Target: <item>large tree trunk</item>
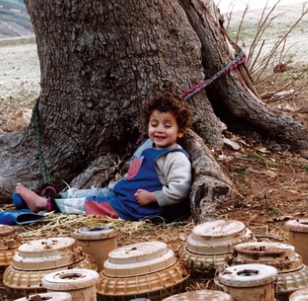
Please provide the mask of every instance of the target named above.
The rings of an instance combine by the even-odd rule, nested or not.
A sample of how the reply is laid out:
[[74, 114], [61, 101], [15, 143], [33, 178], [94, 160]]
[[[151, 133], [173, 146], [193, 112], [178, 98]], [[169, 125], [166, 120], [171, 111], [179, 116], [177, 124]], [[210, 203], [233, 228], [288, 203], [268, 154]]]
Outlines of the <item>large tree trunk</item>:
[[[29, 128], [22, 132], [1, 135], [0, 199], [4, 201], [9, 200], [16, 183], [20, 181], [37, 191], [46, 178], [41, 166], [45, 162], [51, 177], [52, 183], [61, 189], [79, 174], [96, 159], [109, 153], [122, 155], [136, 139], [143, 128], [142, 109], [146, 101], [158, 91], [173, 86], [173, 90], [180, 93], [216, 73], [238, 53], [237, 47], [230, 41], [219, 21], [219, 15], [212, 0], [142, 1], [133, 0], [79, 1], [68, 0], [64, 1], [25, 0], [35, 31], [41, 70], [41, 89], [38, 110], [40, 135], [35, 134], [36, 125], [34, 120]], [[306, 149], [307, 133], [304, 127], [290, 117], [278, 115], [267, 110], [259, 99], [244, 65], [221, 78], [207, 88], [188, 100], [194, 113], [193, 130], [209, 144], [215, 147], [222, 146], [224, 125], [212, 110], [225, 116], [239, 118], [252, 125], [276, 130], [273, 134], [292, 143], [296, 149]], [[193, 214], [200, 214], [200, 206], [211, 198], [215, 202], [214, 191], [230, 198], [232, 184], [219, 168], [212, 157], [207, 157], [208, 150], [205, 145], [197, 142], [194, 147], [200, 148], [206, 162], [213, 162], [197, 172], [192, 192]], [[293, 141], [289, 134], [292, 129], [304, 139]], [[289, 131], [278, 128], [282, 121]], [[201, 160], [193, 166], [197, 171]], [[194, 140], [198, 141], [197, 137], [190, 135]], [[205, 212], [201, 210], [201, 215], [205, 216]]]

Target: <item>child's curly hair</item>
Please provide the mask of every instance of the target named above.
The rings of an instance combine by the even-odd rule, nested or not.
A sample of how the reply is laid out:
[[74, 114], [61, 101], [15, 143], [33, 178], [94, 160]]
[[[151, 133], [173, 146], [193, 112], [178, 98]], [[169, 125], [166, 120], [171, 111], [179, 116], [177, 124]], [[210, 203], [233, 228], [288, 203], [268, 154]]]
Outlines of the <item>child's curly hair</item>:
[[146, 107], [144, 111], [146, 124], [148, 124], [152, 113], [155, 109], [161, 112], [170, 112], [175, 117], [180, 130], [184, 130], [190, 127], [192, 113], [187, 103], [183, 98], [176, 94], [169, 92], [163, 92], [159, 93], [155, 96], [148, 102]]

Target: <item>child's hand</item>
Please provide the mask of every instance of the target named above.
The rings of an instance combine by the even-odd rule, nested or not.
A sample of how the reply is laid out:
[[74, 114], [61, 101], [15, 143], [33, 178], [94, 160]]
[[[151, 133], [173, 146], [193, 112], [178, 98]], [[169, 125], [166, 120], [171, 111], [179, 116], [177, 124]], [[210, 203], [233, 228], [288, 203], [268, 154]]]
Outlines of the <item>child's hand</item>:
[[140, 189], [138, 189], [134, 195], [134, 196], [140, 205], [143, 206], [153, 202], [157, 202], [156, 197], [154, 192], [150, 192], [146, 190]]

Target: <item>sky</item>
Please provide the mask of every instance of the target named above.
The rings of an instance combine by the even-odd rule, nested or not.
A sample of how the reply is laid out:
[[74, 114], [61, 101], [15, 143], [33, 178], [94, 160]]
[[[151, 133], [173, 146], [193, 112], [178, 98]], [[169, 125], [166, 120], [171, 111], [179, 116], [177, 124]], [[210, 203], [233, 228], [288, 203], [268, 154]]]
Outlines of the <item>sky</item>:
[[[266, 2], [268, 2], [267, 6], [270, 7], [274, 5], [277, 1], [278, 0], [257, 0], [259, 1], [253, 0], [214, 0], [214, 2], [219, 5], [218, 6], [220, 9], [221, 13], [224, 13], [228, 11], [243, 11], [245, 8], [247, 3], [248, 5], [250, 10], [254, 9], [263, 8], [265, 7]], [[302, 0], [280, 0], [279, 4], [277, 4], [281, 6], [284, 5], [291, 5], [297, 3], [303, 3], [306, 1]], [[232, 9], [230, 8], [233, 7]]]

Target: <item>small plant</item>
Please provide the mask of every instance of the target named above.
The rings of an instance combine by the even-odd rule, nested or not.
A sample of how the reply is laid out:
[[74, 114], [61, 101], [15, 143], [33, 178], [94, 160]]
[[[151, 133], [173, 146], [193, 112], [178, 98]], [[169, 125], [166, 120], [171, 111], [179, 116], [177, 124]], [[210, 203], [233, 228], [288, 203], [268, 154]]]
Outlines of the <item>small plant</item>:
[[271, 159], [266, 156], [260, 155], [255, 153], [251, 153], [247, 156], [250, 158], [253, 158], [258, 160], [262, 163], [266, 165], [267, 167], [271, 167], [275, 168], [280, 167], [283, 165], [274, 162], [270, 160]]
[[267, 213], [270, 215], [277, 215], [281, 213], [277, 210], [272, 210]]
[[245, 170], [239, 170], [236, 172], [240, 175], [246, 175], [247, 173], [247, 171]]

